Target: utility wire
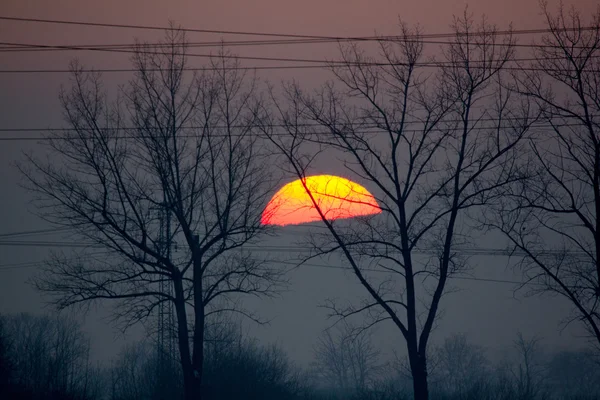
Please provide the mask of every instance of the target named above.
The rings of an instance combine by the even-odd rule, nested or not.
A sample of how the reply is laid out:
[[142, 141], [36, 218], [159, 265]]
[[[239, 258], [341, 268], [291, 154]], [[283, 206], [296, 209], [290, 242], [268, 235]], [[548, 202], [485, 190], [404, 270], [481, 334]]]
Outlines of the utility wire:
[[[255, 66], [245, 67], [241, 66], [237, 67], [217, 67], [186, 67], [181, 70], [186, 71], [204, 71], [227, 70], [239, 70], [243, 71], [264, 70], [282, 70], [313, 69], [325, 69], [331, 67], [328, 65], [294, 65], [290, 66], [280, 65], [276, 65], [272, 66]], [[29, 74], [52, 73], [72, 73], [73, 71], [69, 69], [6, 69], [0, 70], [0, 74]], [[128, 68], [101, 68], [97, 69], [80, 69], [79, 72], [90, 73], [88, 72], [99, 73], [119, 73], [138, 72], [138, 69]], [[158, 72], [161, 70], [153, 69], [146, 69], [147, 72]]]
[[[116, 139], [123, 140], [137, 140], [145, 138], [154, 138], [154, 136], [146, 135], [121, 135], [99, 138], [95, 137], [69, 136], [0, 136], [0, 141], [11, 141], [15, 142], [22, 141], [41, 141], [64, 140], [112, 140]], [[557, 124], [551, 125], [549, 124], [531, 125], [529, 129], [535, 129], [586, 126], [586, 124], [580, 123], [572, 123], [568, 124]], [[389, 131], [380, 128], [379, 130], [366, 130], [350, 131], [351, 134], [383, 134]], [[501, 127], [495, 126], [489, 126], [485, 127], [477, 126], [469, 129], [477, 131], [496, 129], [510, 129], [514, 126], [505, 126]], [[331, 131], [320, 131], [316, 132], [307, 132], [298, 135], [303, 137], [314, 136], [320, 136], [331, 135]], [[257, 137], [285, 137], [291, 135], [286, 132], [276, 132], [268, 135], [260, 133], [256, 134]], [[229, 134], [212, 134], [211, 137], [222, 137], [220, 138], [250, 136], [250, 134], [238, 134], [233, 133]], [[423, 132], [423, 129], [402, 129], [402, 133], [418, 133]], [[178, 134], [177, 138], [197, 138], [200, 136], [189, 134]], [[429, 130], [435, 132], [443, 132], [449, 129], [439, 128]], [[9, 132], [12, 130], [0, 131], [1, 132]], [[49, 127], [48, 132], [53, 132]]]
[[[349, 63], [345, 61], [335, 60], [331, 61], [319, 59], [286, 58], [278, 57], [256, 57], [250, 56], [224, 55], [189, 53], [180, 53], [181, 56], [189, 57], [212, 58], [219, 58], [238, 59], [260, 61], [296, 62], [311, 63], [317, 63], [321, 64], [325, 63], [340, 64], [345, 65]], [[155, 51], [144, 50], [144, 46], [142, 46], [140, 50], [134, 49], [111, 49], [91, 47], [84, 47], [60, 45], [31, 44], [0, 42], [1, 45], [12, 45], [25, 46], [35, 48], [44, 48], [61, 49], [78, 50], [95, 51], [113, 53], [140, 54], [159, 55], [164, 55], [163, 53]], [[184, 46], [175, 46], [179, 48]]]
[[[245, 56], [228, 54], [219, 55], [200, 53], [183, 53], [179, 54], [183, 57], [216, 58], [236, 59], [243, 60], [262, 61], [293, 62], [308, 63], [331, 66], [338, 65], [342, 67], [349, 66], [406, 66], [409, 64], [400, 62], [396, 63], [385, 62], [336, 60], [296, 58], [274, 57]], [[34, 48], [65, 49], [72, 50], [100, 51], [101, 52], [134, 54], [165, 55], [159, 51], [147, 50], [147, 46], [141, 46], [140, 49], [114, 49], [91, 47], [85, 47], [61, 45], [31, 44], [0, 42], [0, 45], [7, 45], [24, 46]], [[431, 61], [429, 62], [417, 62], [414, 66], [427, 67], [460, 66], [464, 64], [456, 61]], [[506, 61], [513, 62], [521, 62], [536, 61], [536, 58], [521, 58]], [[487, 67], [488, 61], [482, 60], [474, 60], [470, 63], [478, 64], [482, 64]], [[586, 55], [579, 58], [590, 58]], [[223, 69], [223, 67], [218, 67], [218, 69]], [[597, 58], [593, 55], [591, 58]], [[562, 57], [557, 59], [563, 59]]]
[[7, 238], [21, 236], [27, 236], [45, 234], [50, 233], [54, 233], [67, 231], [73, 229], [70, 227], [65, 227], [61, 228], [53, 228], [37, 230], [21, 231], [5, 233], [0, 234], [0, 238]]
[[[170, 27], [162, 26], [141, 25], [127, 24], [103, 23], [65, 20], [58, 20], [31, 18], [0, 16], [0, 20], [6, 20], [22, 22], [47, 23], [50, 24], [75, 25], [90, 27], [101, 27], [129, 29], [148, 30], [156, 30], [163, 31], [171, 29]], [[202, 33], [249, 36], [278, 37], [308, 39], [331, 39], [335, 40], [342, 39], [351, 39], [349, 38], [329, 36], [306, 35], [283, 33], [274, 33], [243, 31], [221, 30], [196, 29], [192, 28], [174, 28], [183, 32], [198, 33]], [[355, 40], [364, 40], [366, 37], [356, 37]]]
[[[342, 66], [357, 65], [371, 65], [375, 66], [398, 65], [404, 65], [400, 63], [396, 64], [386, 63], [355, 63], [338, 60], [316, 60], [292, 58], [233, 56], [227, 56], [238, 59], [268, 61], [314, 63], [321, 65], [303, 66], [272, 66], [238, 67], [242, 69], [271, 69], [294, 68], [326, 68], [338, 64]], [[0, 42], [5, 46], [2, 50], [18, 49], [23, 50], [28, 48], [35, 49], [78, 50], [101, 51], [129, 53], [162, 54], [136, 49], [127, 50], [127, 46], [112, 47], [100, 45], [82, 46], [69, 46]], [[2, 19], [22, 21], [101, 26], [124, 27], [137, 27], [133, 25], [101, 24], [68, 21], [50, 20], [4, 17], [0, 17]], [[36, 70], [2, 70], [0, 73], [59, 73], [72, 72], [69, 70], [63, 70], [38, 69]], [[337, 37], [292, 35], [291, 36], [315, 39], [342, 40], [374, 40], [378, 37], [347, 38]], [[511, 33], [516, 34], [545, 33], [552, 32], [548, 29], [536, 29], [532, 30], [498, 31], [499, 35]], [[427, 67], [438, 67], [443, 66], [444, 62], [424, 62], [417, 65]], [[454, 32], [442, 34], [422, 35], [419, 37], [448, 37], [455, 36]], [[113, 69], [95, 70], [105, 72], [129, 72], [135, 69]], [[191, 57], [215, 57], [210, 54], [185, 54]], [[266, 34], [251, 32], [234, 32], [235, 34], [260, 35]], [[506, 67], [506, 69], [539, 70], [539, 68], [522, 68]], [[221, 31], [191, 30], [205, 32], [231, 33], [234, 31]], [[165, 29], [156, 27], [136, 26], [141, 29]], [[212, 68], [187, 68], [187, 70], [209, 70]], [[598, 27], [583, 27], [582, 30], [598, 30]], [[271, 36], [290, 36], [286, 34], [267, 34]], [[476, 36], [482, 33], [475, 32], [468, 35]], [[535, 59], [523, 59], [518, 61], [535, 61]], [[146, 45], [140, 45], [140, 48], [149, 47]], [[564, 29], [568, 32], [573, 29]], [[450, 44], [453, 42], [442, 42]], [[388, 36], [389, 39], [395, 36]]]
[[[404, 63], [367, 62], [359, 63], [348, 62], [344, 64], [340, 61], [334, 61], [333, 64], [326, 63], [326, 60], [322, 60], [323, 64], [301, 65], [281, 65], [221, 67], [185, 67], [180, 69], [184, 71], [196, 72], [207, 71], [240, 70], [240, 71], [279, 70], [318, 69], [345, 68], [363, 66], [383, 67], [388, 66], [404, 66]], [[0, 74], [15, 74], [74, 73], [73, 69], [6, 69], [0, 70]], [[139, 69], [131, 68], [83, 68], [76, 71], [86, 73], [122, 73], [139, 72]], [[504, 66], [502, 70], [511, 71], [546, 72], [563, 73], [566, 69], [531, 67], [518, 67]], [[432, 62], [428, 63], [416, 63], [417, 67], [431, 68], [452, 67], [461, 67], [460, 63], [449, 63]], [[580, 73], [596, 73], [599, 71], [592, 69], [579, 70]], [[267, 60], [267, 58], [234, 56], [240, 59], [246, 58]], [[145, 72], [156, 72], [165, 71], [159, 69], [146, 69]], [[300, 60], [303, 62], [312, 63], [317, 62], [317, 60]], [[282, 61], [292, 61], [292, 59], [282, 59]], [[598, 58], [599, 56], [593, 56], [587, 58]], [[478, 66], [472, 66], [474, 69]]]
[[[543, 283], [509, 280], [489, 278], [484, 278], [468, 276], [450, 276], [449, 279], [453, 279], [462, 280], [483, 282], [508, 284], [524, 286], [525, 285], [544, 285]], [[42, 261], [40, 262], [35, 262], [15, 264], [10, 264], [0, 265], [0, 272], [19, 269], [32, 268], [38, 268], [46, 265], [46, 262]], [[341, 266], [311, 263], [302, 263], [299, 268], [305, 267], [344, 270], [351, 272], [352, 270], [349, 268]], [[371, 268], [361, 268], [361, 271], [367, 272], [384, 273], [390, 273], [384, 270]], [[274, 261], [274, 263], [298, 266], [298, 263], [289, 261], [283, 261]], [[89, 256], [95, 255], [110, 254], [109, 252], [100, 252], [89, 254]], [[69, 260], [80, 259], [76, 257]]]
[[[466, 276], [454, 276], [449, 276], [449, 279], [454, 279], [486, 282], [499, 283], [511, 284], [518, 285], [524, 285], [528, 284], [533, 285], [544, 285], [539, 283], [533, 282], [528, 282], [509, 280], [498, 279], [488, 278], [482, 278]], [[348, 271], [352, 272], [352, 269], [346, 267], [331, 265], [308, 263], [304, 263], [299, 267], [305, 266], [319, 268], [339, 269]], [[388, 273], [390, 272], [379, 269], [367, 268], [360, 268], [361, 271], [381, 273]], [[297, 263], [290, 262], [286, 261], [277, 261], [280, 263], [293, 265], [297, 265]]]
[[[20, 43], [0, 42], [0, 45], [6, 46], [1, 50], [25, 50], [29, 48], [39, 50], [43, 49], [64, 50], [77, 50], [98, 51], [111, 52], [132, 53], [155, 54], [162, 54], [158, 52], [151, 52], [143, 49], [152, 46], [147, 44], [141, 44], [133, 46], [125, 46], [96, 45], [86, 46], [64, 45], [30, 44]], [[350, 63], [346, 61], [335, 60], [331, 61], [273, 57], [255, 57], [226, 55], [223, 57], [252, 60], [269, 61], [292, 62], [320, 63], [348, 65]], [[208, 54], [185, 54], [189, 57], [214, 57], [214, 55]], [[421, 66], [439, 66], [440, 62], [432, 63], [420, 63]], [[453, 42], [439, 42], [446, 44], [453, 44]], [[516, 32], [530, 32], [530, 29], [525, 31], [513, 31]], [[157, 46], [160, 47], [166, 46], [170, 44], [164, 44]], [[177, 46], [180, 47], [190, 47], [187, 45]], [[534, 61], [537, 59], [529, 59], [529, 61]], [[374, 37], [368, 37], [369, 41]], [[581, 28], [584, 29], [595, 29], [593, 28]], [[477, 32], [472, 34], [476, 36]], [[371, 64], [377, 65], [375, 62]], [[526, 59], [521, 61], [528, 61]]]
[[[161, 48], [167, 48], [173, 45], [169, 43], [159, 42], [141, 42], [137, 43], [105, 44], [90, 44], [62, 45], [65, 47], [54, 48], [50, 48], [42, 46], [18, 44], [6, 44], [0, 47], [0, 52], [11, 53], [30, 52], [74, 51], [92, 49], [129, 49], [134, 50], [142, 47]], [[211, 48], [215, 47], [222, 48], [226, 47], [247, 46], [295, 45], [316, 44], [328, 44], [352, 41], [352, 39], [300, 39], [296, 40], [274, 40], [222, 41], [186, 42], [181, 47], [187, 48]], [[558, 49], [563, 48], [559, 45], [531, 43], [512, 43], [510, 47], [542, 49], [543, 48], [551, 48]], [[427, 44], [448, 45], [456, 45], [461, 43], [454, 41], [441, 41], [421, 39], [406, 39], [398, 38], [398, 40]], [[596, 47], [588, 46], [573, 46], [572, 49], [593, 49]], [[375, 38], [365, 40], [379, 41], [381, 39]]]
[[[452, 276], [451, 279], [510, 284], [519, 285], [544, 285], [539, 283], [497, 279], [460, 276]], [[512, 254], [508, 250], [483, 248], [477, 249], [453, 249], [471, 255], [484, 255], [495, 256], [502, 255], [506, 256]], [[0, 271], [4, 271], [27, 268], [37, 268], [46, 265], [45, 261], [31, 262], [0, 265]], [[287, 252], [303, 250], [307, 250], [299, 246], [254, 246], [254, 250], [277, 251]], [[37, 246], [45, 244], [51, 244], [54, 246], [60, 243], [61, 247], [92, 247], [86, 244], [71, 244], [67, 246], [62, 246], [67, 243], [53, 242], [32, 242], [20, 241], [21, 245], [32, 245]], [[348, 268], [340, 266], [309, 263], [302, 263], [301, 266], [310, 267], [334, 269], [352, 271]], [[110, 251], [105, 251], [86, 254], [83, 258], [89, 258], [99, 255], [110, 254]], [[370, 268], [364, 268], [360, 271], [383, 273], [388, 273], [388, 271]], [[563, 254], [559, 250], [543, 250], [547, 254]], [[298, 263], [287, 261], [275, 261], [276, 263], [294, 265], [298, 265]], [[431, 252], [415, 251], [416, 254], [431, 254]], [[0, 242], [0, 245], [12, 243], [10, 242]], [[41, 231], [28, 231], [25, 233], [33, 233]], [[79, 259], [82, 257], [74, 257], [69, 260]], [[44, 230], [45, 233], [52, 230]], [[571, 252], [572, 254], [577, 252]]]
[[[216, 41], [194, 42], [185, 42], [182, 47], [189, 48], [217, 47], [252, 46], [279, 45], [302, 44], [311, 44], [332, 43], [338, 41], [326, 40], [317, 40], [274, 40], [262, 41], [258, 40], [240, 41]], [[71, 45], [76, 47], [91, 48], [122, 49], [135, 49], [144, 46], [149, 46], [155, 48], [167, 48], [172, 46], [172, 44], [161, 42], [139, 42], [137, 43], [103, 44], [83, 44]], [[52, 51], [57, 51], [72, 50], [65, 48], [60, 48], [56, 49], [50, 48], [15, 45], [5, 45], [0, 47], [0, 52], [21, 52]], [[434, 44], [451, 43], [446, 41], [438, 42], [426, 42]]]
[[[354, 41], [375, 40], [383, 38], [392, 39], [400, 37], [396, 35], [372, 36], [359, 36], [353, 37], [341, 36], [308, 35], [284, 33], [273, 33], [250, 31], [216, 30], [185, 28], [174, 28], [177, 30], [193, 33], [204, 33], [232, 35], [272, 37], [304, 39], [350, 40]], [[100, 27], [151, 30], [158, 30], [163, 31], [171, 29], [171, 27], [161, 26], [106, 23], [65, 20], [47, 19], [0, 16], [0, 20], [69, 25], [75, 25], [91, 27]], [[554, 30], [546, 28], [540, 28], [536, 29], [506, 30], [500, 30], [493, 32], [471, 32], [463, 34], [457, 34], [460, 36], [473, 36], [492, 35], [496, 36], [517, 35], [524, 35], [550, 33]], [[440, 38], [457, 37], [456, 31], [446, 33], [411, 35], [407, 37], [431, 38]], [[587, 27], [555, 29], [556, 32], [591, 31], [598, 30], [598, 27], [592, 26]]]
[[[0, 246], [46, 247], [69, 248], [105, 248], [105, 246], [96, 243], [56, 241], [49, 241], [1, 240]], [[467, 255], [476, 256], [476, 255], [489, 256], [506, 256], [515, 255], [520, 256], [525, 253], [509, 250], [497, 248], [472, 248], [454, 247], [453, 251]], [[256, 246], [244, 246], [243, 249], [254, 251], [293, 252], [309, 252], [312, 250], [303, 246], [293, 245], [270, 245]], [[562, 255], [564, 254], [586, 256], [589, 255], [583, 251], [567, 251], [548, 249], [537, 250], [548, 255]], [[418, 254], [437, 254], [437, 249], [433, 248], [418, 248], [412, 252]]]
[[[37, 268], [43, 266], [47, 264], [47, 260], [42, 260], [38, 261], [34, 261], [18, 263], [4, 264], [0, 264], [0, 270], [9, 270], [25, 268]], [[71, 261], [81, 259], [89, 259], [96, 256], [103, 255], [107, 255], [112, 253], [109, 251], [103, 251], [99, 252], [88, 253], [80, 257], [71, 257], [66, 259], [65, 261]]]
[[[245, 129], [259, 126], [263, 128], [282, 128], [291, 127], [291, 124], [285, 124], [280, 123], [276, 124], [244, 124], [222, 125], [212, 125], [208, 126], [200, 125], [180, 126], [177, 130], [202, 129], [208, 128], [215, 129], [224, 129], [241, 128]], [[85, 128], [41, 128], [0, 128], [0, 133], [11, 132], [81, 132], [88, 130]], [[121, 127], [114, 127], [98, 128], [102, 131], [131, 131], [148, 130], [152, 128], [140, 127], [123, 126]], [[293, 127], [322, 127], [321, 123], [302, 123], [294, 124]], [[526, 121], [528, 117], [512, 117], [508, 118], [503, 118], [502, 121], [507, 122]], [[444, 119], [437, 124], [448, 123], [460, 123], [465, 122], [461, 119]], [[498, 118], [487, 117], [477, 119], [477, 122], [497, 122]], [[379, 128], [383, 126], [383, 122], [381, 125], [371, 124], [362, 124], [361, 129]], [[425, 121], [415, 120], [408, 120], [404, 121], [404, 125], [421, 124]], [[578, 117], [570, 115], [566, 115], [561, 118], [570, 119], [579, 119]], [[600, 114], [589, 114], [590, 118], [600, 117]], [[583, 123], [574, 123], [573, 126], [584, 125]]]

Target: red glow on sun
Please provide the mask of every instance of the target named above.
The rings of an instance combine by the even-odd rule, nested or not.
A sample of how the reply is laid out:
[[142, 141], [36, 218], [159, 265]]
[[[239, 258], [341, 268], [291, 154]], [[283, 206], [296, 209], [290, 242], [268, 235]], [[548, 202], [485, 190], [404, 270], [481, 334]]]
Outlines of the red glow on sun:
[[309, 195], [309, 191], [327, 220], [331, 220], [378, 214], [381, 210], [373, 196], [362, 186], [347, 179], [330, 175], [318, 175], [296, 180], [283, 186], [271, 199], [262, 214], [261, 223], [265, 225], [277, 225], [281, 226], [306, 223], [322, 220]]

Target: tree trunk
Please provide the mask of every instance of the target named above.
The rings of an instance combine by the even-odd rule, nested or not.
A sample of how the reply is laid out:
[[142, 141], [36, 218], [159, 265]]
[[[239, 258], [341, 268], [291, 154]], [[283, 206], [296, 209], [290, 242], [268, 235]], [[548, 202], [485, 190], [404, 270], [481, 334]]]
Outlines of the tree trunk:
[[195, 400], [200, 398], [196, 395], [194, 373], [190, 351], [187, 322], [187, 317], [185, 307], [185, 302], [182, 282], [180, 277], [173, 277], [175, 300], [175, 307], [177, 319], [178, 330], [178, 343], [180, 354], [183, 378], [184, 390], [184, 396], [185, 400]]
[[413, 379], [413, 386], [414, 400], [428, 400], [428, 390], [427, 367], [425, 356], [417, 352], [415, 356], [411, 357], [410, 363], [411, 365], [411, 371]]
[[201, 400], [202, 396], [202, 379], [203, 373], [205, 320], [204, 299], [203, 297], [201, 261], [200, 257], [196, 255], [194, 258], [194, 313], [195, 319], [194, 324], [193, 347], [192, 363], [193, 371], [193, 384], [196, 396], [194, 400]]
[[202, 396], [202, 383], [203, 371], [204, 349], [204, 307], [195, 308], [195, 323], [193, 343], [193, 354], [192, 359], [194, 383], [193, 384], [196, 395], [195, 400], [201, 400]]

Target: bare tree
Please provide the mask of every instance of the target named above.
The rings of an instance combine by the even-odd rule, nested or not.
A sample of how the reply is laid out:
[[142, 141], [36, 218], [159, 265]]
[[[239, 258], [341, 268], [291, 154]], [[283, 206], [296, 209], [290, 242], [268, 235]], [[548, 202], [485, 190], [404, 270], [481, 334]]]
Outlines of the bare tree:
[[151, 352], [147, 343], [141, 342], [128, 345], [120, 351], [117, 357], [112, 363], [110, 370], [111, 382], [110, 386], [111, 400], [132, 400], [142, 398], [152, 398], [154, 390], [155, 367], [151, 365]]
[[561, 295], [573, 305], [573, 313], [565, 322], [580, 321], [584, 323], [596, 343], [600, 346], [600, 316], [598, 308], [600, 295], [600, 160], [600, 9], [586, 20], [573, 8], [567, 11], [561, 6], [556, 14], [551, 13], [546, 2], [540, 2], [549, 32], [536, 46], [535, 60], [515, 75], [516, 91], [537, 103], [543, 114], [543, 120], [547, 127], [531, 140], [528, 161], [521, 167], [528, 170], [531, 178], [514, 185], [496, 211], [488, 214], [487, 224], [504, 233], [518, 257], [523, 257], [519, 263], [530, 285], [530, 294], [548, 292]]
[[469, 343], [465, 334], [454, 334], [444, 340], [443, 344], [433, 351], [436, 360], [435, 367], [432, 372], [438, 387], [445, 392], [463, 398], [491, 377], [487, 374], [489, 366], [483, 348]]
[[228, 318], [221, 318], [217, 323], [211, 324], [207, 330], [206, 369], [206, 382], [209, 389], [210, 399], [239, 399], [243, 398], [270, 399], [297, 399], [306, 390], [306, 386], [302, 379], [299, 369], [293, 365], [280, 347], [259, 345], [257, 340], [247, 336], [243, 331], [239, 320]]
[[0, 315], [0, 394], [5, 395], [9, 392], [12, 378], [13, 363], [10, 357], [9, 351], [10, 347], [10, 339], [7, 334], [5, 325], [6, 325], [4, 318]]
[[[172, 360], [161, 358], [159, 354], [159, 350], [154, 344], [147, 340], [127, 345], [119, 354], [112, 364], [109, 370], [110, 376], [110, 391], [112, 400], [162, 399], [167, 398], [180, 398], [183, 393], [178, 366]], [[164, 363], [168, 365], [162, 365], [163, 374], [158, 380], [156, 373], [159, 363]]]
[[517, 367], [511, 370], [516, 385], [515, 392], [518, 399], [533, 399], [538, 398], [543, 395], [545, 375], [545, 369], [541, 358], [540, 339], [536, 337], [527, 339], [519, 332], [513, 346], [517, 351], [519, 357]]
[[552, 354], [547, 364], [547, 385], [552, 392], [566, 399], [572, 398], [573, 399], [598, 398], [600, 395], [600, 373], [594, 352], [584, 348], [577, 350], [563, 350]]
[[355, 330], [351, 325], [345, 323], [335, 328], [329, 328], [322, 333], [314, 350], [316, 371], [328, 384], [346, 394], [354, 394], [368, 388], [374, 381], [379, 373], [383, 371], [384, 367], [380, 360], [380, 351], [373, 345], [371, 332], [369, 331], [356, 335]]
[[[78, 63], [72, 66], [71, 89], [61, 91], [60, 98], [70, 130], [49, 136], [44, 148], [52, 157], [44, 160], [30, 156], [20, 167], [31, 189], [40, 196], [35, 204], [41, 216], [54, 223], [76, 229], [76, 238], [108, 250], [101, 256], [84, 255], [75, 259], [57, 256], [35, 282], [38, 288], [53, 295], [58, 308], [107, 299], [116, 300], [115, 317], [126, 327], [148, 317], [162, 303], [173, 305], [176, 314], [177, 338], [186, 399], [198, 399], [201, 395], [205, 323], [210, 316], [222, 312], [237, 312], [259, 321], [254, 314], [240, 306], [238, 295], [271, 296], [282, 282], [282, 274], [264, 258], [244, 248], [266, 230], [260, 222], [261, 211], [270, 194], [272, 181], [266, 160], [268, 148], [256, 135], [256, 110], [260, 107], [255, 80], [240, 68], [236, 58], [222, 51], [211, 59], [208, 67], [191, 77], [187, 71], [186, 43], [183, 31], [173, 28], [166, 32], [166, 40], [160, 45], [139, 44], [132, 58], [136, 71], [133, 79], [120, 90], [116, 102], [110, 103], [97, 73], [84, 73]], [[160, 290], [160, 282], [166, 282], [167, 290]], [[174, 242], [177, 250], [168, 251]]]
[[93, 370], [89, 361], [89, 340], [83, 333], [79, 324], [72, 319], [59, 317], [55, 318], [25, 314], [1, 316], [1, 322], [4, 326], [3, 339], [7, 344], [6, 353], [4, 359], [10, 361], [9, 383], [32, 398], [48, 398], [52, 396], [61, 396], [65, 398], [76, 398], [89, 399], [93, 398], [92, 383], [94, 378], [90, 376]]
[[[536, 118], [527, 105], [505, 89], [503, 68], [514, 56], [512, 35], [501, 36], [485, 19], [478, 23], [466, 12], [452, 24], [455, 34], [450, 45], [442, 49], [443, 61], [427, 60], [421, 33], [402, 24], [399, 37], [380, 39], [381, 60], [370, 57], [356, 44], [342, 47], [342, 63], [332, 63], [332, 69], [340, 89], [330, 82], [313, 94], [304, 93], [298, 84], [287, 85], [285, 90], [288, 106], [276, 101], [278, 124], [284, 125], [287, 135], [275, 135], [270, 119], [263, 129], [278, 147], [292, 175], [301, 179], [326, 228], [326, 234], [311, 236], [312, 256], [340, 252], [367, 294], [364, 301], [343, 308], [334, 303], [328, 304], [333, 316], [345, 318], [361, 314], [368, 317], [365, 329], [382, 321], [392, 321], [406, 343], [415, 399], [428, 399], [427, 346], [449, 278], [467, 267], [466, 259], [453, 247], [469, 242], [469, 229], [460, 217], [470, 210], [474, 212], [500, 196], [506, 183], [520, 178], [514, 161], [522, 139]], [[343, 223], [329, 220], [304, 179], [324, 151], [329, 158], [338, 156], [350, 176], [361, 179], [374, 194], [383, 212], [378, 216], [359, 218]], [[431, 257], [418, 255], [425, 249]]]

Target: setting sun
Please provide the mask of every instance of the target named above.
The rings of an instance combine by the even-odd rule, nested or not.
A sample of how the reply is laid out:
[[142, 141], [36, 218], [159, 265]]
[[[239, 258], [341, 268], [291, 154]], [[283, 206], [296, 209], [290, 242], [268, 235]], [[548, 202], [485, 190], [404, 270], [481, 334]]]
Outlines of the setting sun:
[[[261, 222], [266, 225], [278, 225], [282, 226], [312, 222], [321, 220], [315, 202], [327, 220], [331, 220], [377, 214], [382, 212], [373, 196], [362, 186], [347, 179], [330, 175], [319, 175], [304, 178], [304, 182], [300, 179], [289, 183], [282, 187], [272, 198], [263, 212]], [[309, 191], [315, 201], [310, 198]]]

